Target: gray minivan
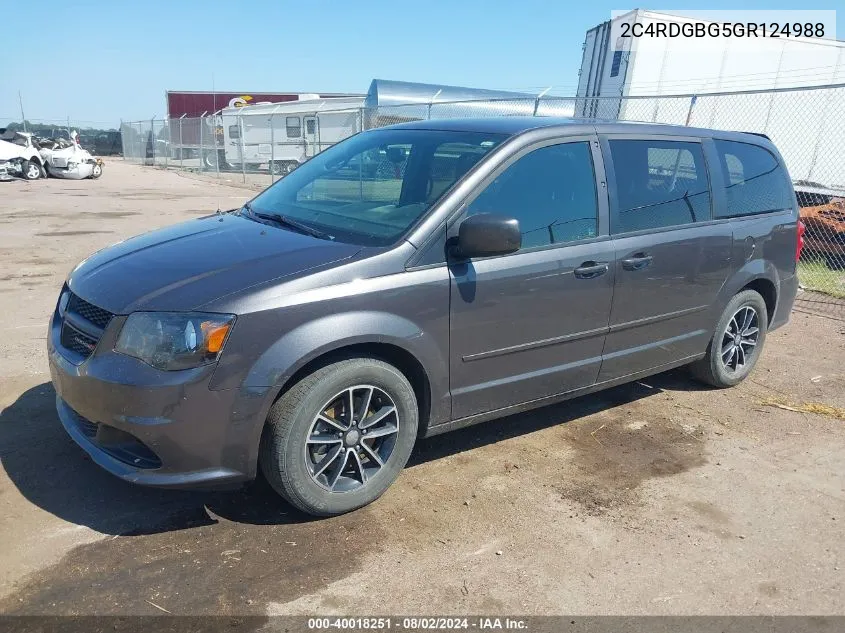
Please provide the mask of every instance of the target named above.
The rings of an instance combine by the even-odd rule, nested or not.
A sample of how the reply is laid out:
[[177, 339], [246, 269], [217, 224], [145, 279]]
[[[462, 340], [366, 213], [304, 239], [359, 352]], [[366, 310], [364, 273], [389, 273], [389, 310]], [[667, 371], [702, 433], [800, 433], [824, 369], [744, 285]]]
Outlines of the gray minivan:
[[102, 467], [129, 482], [168, 487], [232, 484], [253, 479], [260, 468], [275, 490], [300, 510], [319, 515], [340, 514], [372, 502], [388, 488], [408, 460], [416, 439], [598, 390], [687, 364], [700, 380], [721, 388], [735, 385], [747, 376], [760, 356], [767, 332], [786, 323], [797, 291], [796, 262], [803, 242], [795, 195], [781, 156], [768, 139], [758, 135], [659, 125], [539, 118], [502, 117], [478, 120], [420, 121], [363, 132], [324, 151], [238, 209], [143, 234], [93, 254], [70, 273], [51, 320], [47, 346], [59, 417], [70, 436]]

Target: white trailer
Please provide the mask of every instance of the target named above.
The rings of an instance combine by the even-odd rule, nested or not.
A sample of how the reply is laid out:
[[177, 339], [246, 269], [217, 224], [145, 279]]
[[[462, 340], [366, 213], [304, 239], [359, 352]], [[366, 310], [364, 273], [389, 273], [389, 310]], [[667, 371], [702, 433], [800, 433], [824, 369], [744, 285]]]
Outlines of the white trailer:
[[845, 41], [808, 37], [790, 37], [660, 36], [656, 33], [690, 33], [697, 24], [715, 28], [720, 25], [694, 16], [683, 16], [644, 10], [634, 10], [615, 17], [587, 31], [585, 39], [577, 93], [578, 97], [648, 96], [774, 89], [825, 85], [845, 82]]
[[362, 130], [362, 109], [365, 97], [354, 97], [320, 98], [316, 95], [304, 95], [297, 101], [223, 109], [220, 114], [225, 160], [231, 167], [255, 170], [266, 165], [272, 172], [282, 174], [289, 173], [300, 164], [329, 146]]
[[812, 181], [827, 188], [845, 191], [845, 168], [841, 159], [845, 140], [845, 126], [839, 125], [845, 109], [845, 41], [799, 37], [627, 37], [635, 28], [639, 33], [680, 31], [706, 21], [698, 18], [635, 9], [594, 27], [586, 32], [574, 116], [580, 117], [656, 122], [767, 134], [779, 148], [795, 181]]

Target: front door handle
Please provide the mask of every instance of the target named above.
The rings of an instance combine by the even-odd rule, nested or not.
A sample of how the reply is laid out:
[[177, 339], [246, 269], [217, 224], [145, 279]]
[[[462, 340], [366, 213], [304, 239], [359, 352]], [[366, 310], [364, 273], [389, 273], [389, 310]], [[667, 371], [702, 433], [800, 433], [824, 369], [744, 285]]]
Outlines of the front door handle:
[[653, 261], [653, 256], [646, 253], [637, 253], [631, 257], [622, 260], [623, 269], [630, 271], [634, 271], [641, 270], [650, 266]]
[[607, 262], [602, 262], [588, 261], [583, 263], [573, 271], [576, 278], [583, 279], [590, 279], [598, 277], [606, 273], [609, 267]]

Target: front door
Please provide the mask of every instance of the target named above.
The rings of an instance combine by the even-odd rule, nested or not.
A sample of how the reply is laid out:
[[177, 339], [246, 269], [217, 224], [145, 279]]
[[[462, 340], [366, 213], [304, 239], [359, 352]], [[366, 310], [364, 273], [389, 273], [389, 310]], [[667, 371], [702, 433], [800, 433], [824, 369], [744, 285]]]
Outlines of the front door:
[[316, 116], [304, 116], [303, 119], [305, 150], [305, 154], [306, 158], [310, 158], [320, 152], [318, 133], [318, 120]]
[[[478, 213], [493, 212], [518, 219], [522, 236], [522, 250], [508, 255], [450, 263], [450, 382], [453, 420], [593, 385], [599, 373], [613, 290], [613, 244], [606, 235], [606, 200], [603, 187], [597, 186], [596, 171], [604, 176], [597, 144], [592, 136], [527, 148], [492, 176], [479, 195], [468, 203], [463, 217]], [[458, 222], [449, 232], [456, 236]]]
[[728, 222], [712, 221], [711, 203], [712, 199], [703, 147], [698, 139], [681, 137], [655, 137], [648, 140], [617, 136], [602, 141], [611, 189], [611, 231], [616, 251], [614, 296], [600, 382], [678, 362], [705, 351], [714, 325], [713, 305], [731, 270], [732, 227]]

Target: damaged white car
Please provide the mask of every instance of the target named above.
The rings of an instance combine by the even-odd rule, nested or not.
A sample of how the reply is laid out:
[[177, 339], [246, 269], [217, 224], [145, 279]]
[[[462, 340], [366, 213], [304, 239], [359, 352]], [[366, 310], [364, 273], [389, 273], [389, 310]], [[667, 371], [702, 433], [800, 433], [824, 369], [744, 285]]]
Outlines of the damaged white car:
[[3, 129], [0, 132], [0, 180], [10, 180], [14, 178], [23, 178], [27, 180], [35, 180], [46, 176], [44, 160], [39, 153], [39, 149], [32, 139], [32, 134]]
[[47, 172], [51, 177], [80, 180], [89, 178], [96, 179], [102, 175], [103, 169], [103, 161], [80, 146], [77, 132], [73, 131], [70, 139], [52, 139], [48, 138], [36, 139], [40, 149], [40, 156], [46, 166]]

